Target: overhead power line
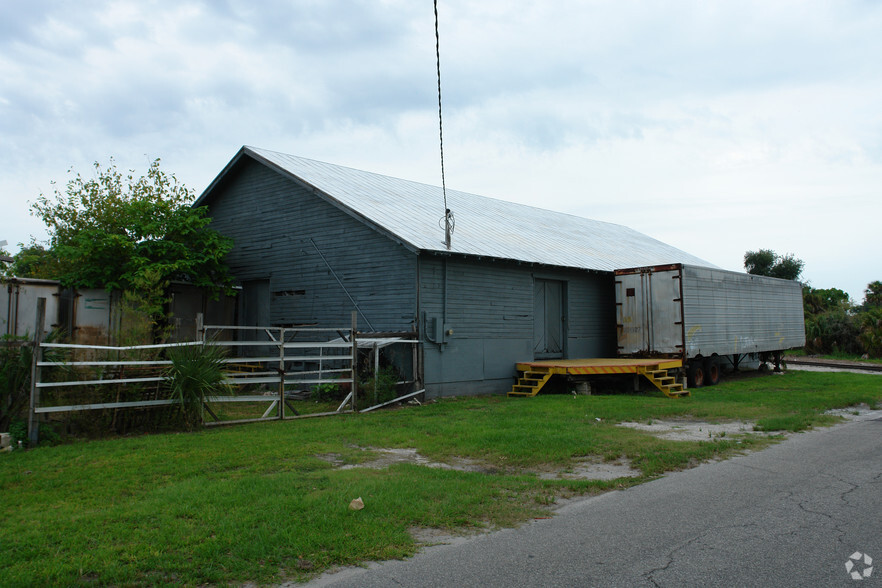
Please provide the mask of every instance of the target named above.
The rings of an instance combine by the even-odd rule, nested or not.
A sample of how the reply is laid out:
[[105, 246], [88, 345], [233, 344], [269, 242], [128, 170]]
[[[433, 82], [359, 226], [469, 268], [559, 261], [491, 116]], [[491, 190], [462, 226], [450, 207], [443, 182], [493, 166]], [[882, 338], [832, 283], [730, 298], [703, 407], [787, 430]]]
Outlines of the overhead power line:
[[453, 230], [453, 215], [447, 204], [446, 185], [444, 158], [443, 135], [442, 101], [441, 86], [440, 53], [439, 21], [438, 14], [437, 0], [434, 0], [435, 31], [436, 45], [436, 63], [437, 79], [438, 101], [439, 127], [440, 157], [442, 186], [444, 209], [445, 244], [448, 251], [451, 247], [451, 237]]

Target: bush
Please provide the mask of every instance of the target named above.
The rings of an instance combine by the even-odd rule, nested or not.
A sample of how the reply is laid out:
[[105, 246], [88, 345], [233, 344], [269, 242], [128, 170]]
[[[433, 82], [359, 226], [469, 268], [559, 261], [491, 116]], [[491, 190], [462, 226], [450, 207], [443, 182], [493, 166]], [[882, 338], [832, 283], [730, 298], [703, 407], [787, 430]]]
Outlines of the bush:
[[4, 336], [0, 348], [0, 431], [12, 430], [12, 421], [25, 414], [29, 402], [30, 388], [30, 374], [32, 359], [32, 347], [27, 345], [27, 337], [18, 337]]
[[172, 363], [166, 372], [168, 389], [172, 398], [180, 402], [179, 408], [183, 426], [193, 428], [202, 422], [202, 405], [204, 397], [229, 394], [233, 391], [224, 382], [223, 359], [225, 355], [225, 348], [208, 343], [203, 345], [190, 345], [170, 348], [167, 354]]
[[[30, 398], [31, 376], [31, 367], [33, 355], [33, 347], [28, 336], [15, 336], [5, 335], [0, 340], [0, 432], [11, 428], [13, 420], [17, 419], [26, 418]], [[59, 361], [64, 358], [58, 350], [44, 350], [43, 359], [47, 361]], [[43, 340], [48, 343], [59, 340], [58, 331], [53, 331]]]
[[310, 395], [310, 399], [314, 401], [319, 402], [342, 400], [344, 397], [343, 389], [338, 384], [328, 383], [322, 383], [314, 386], [311, 391]]
[[27, 427], [27, 423], [20, 419], [14, 418], [9, 425], [9, 430], [12, 447], [17, 448], [21, 442], [22, 447], [26, 447], [29, 441]]
[[60, 435], [53, 426], [48, 423], [39, 423], [38, 430], [39, 445], [48, 445], [50, 446], [59, 444], [62, 440]]
[[837, 353], [850, 354], [859, 354], [863, 351], [858, 338], [859, 329], [855, 317], [844, 308], [836, 308], [820, 314], [807, 316], [806, 321], [806, 344], [805, 348], [808, 353], [825, 354]]

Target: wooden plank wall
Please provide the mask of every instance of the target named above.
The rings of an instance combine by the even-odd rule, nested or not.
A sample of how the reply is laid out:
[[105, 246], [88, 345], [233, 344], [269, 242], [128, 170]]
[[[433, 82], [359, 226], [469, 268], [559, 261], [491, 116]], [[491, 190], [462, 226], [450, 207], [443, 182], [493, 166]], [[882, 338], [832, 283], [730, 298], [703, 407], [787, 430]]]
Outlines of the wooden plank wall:
[[[535, 267], [511, 262], [441, 257], [423, 253], [420, 258], [420, 308], [426, 387], [431, 395], [492, 393], [508, 390], [513, 381], [517, 361], [533, 361], [533, 282], [535, 278], [560, 280], [565, 283], [567, 311], [567, 357], [615, 357], [615, 341], [614, 280], [612, 274]], [[433, 319], [443, 323], [443, 344], [433, 343], [434, 334], [431, 324]], [[447, 264], [447, 307], [444, 319], [444, 268]]]
[[245, 157], [243, 163], [213, 195], [208, 203], [213, 228], [234, 239], [234, 247], [227, 259], [233, 274], [239, 281], [270, 280], [270, 320], [274, 325], [313, 324], [320, 326], [348, 326], [355, 301], [366, 319], [359, 315], [359, 329], [370, 330], [367, 320], [375, 331], [410, 331], [416, 319], [416, 254], [347, 214], [293, 180]]

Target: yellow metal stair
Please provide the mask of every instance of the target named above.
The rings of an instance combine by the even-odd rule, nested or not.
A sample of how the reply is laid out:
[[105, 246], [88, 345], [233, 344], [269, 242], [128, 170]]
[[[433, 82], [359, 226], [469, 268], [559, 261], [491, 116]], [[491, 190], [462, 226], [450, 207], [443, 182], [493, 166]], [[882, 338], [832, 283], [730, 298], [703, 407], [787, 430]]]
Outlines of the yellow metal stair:
[[529, 397], [536, 396], [544, 385], [548, 382], [553, 374], [552, 369], [538, 368], [531, 368], [530, 370], [520, 371], [517, 383], [513, 385], [512, 390], [508, 392], [508, 396], [527, 396]]
[[678, 383], [674, 377], [670, 375], [666, 369], [654, 369], [640, 367], [637, 371], [644, 376], [657, 388], [668, 397], [675, 398], [690, 396], [689, 391], [685, 389], [682, 383]]

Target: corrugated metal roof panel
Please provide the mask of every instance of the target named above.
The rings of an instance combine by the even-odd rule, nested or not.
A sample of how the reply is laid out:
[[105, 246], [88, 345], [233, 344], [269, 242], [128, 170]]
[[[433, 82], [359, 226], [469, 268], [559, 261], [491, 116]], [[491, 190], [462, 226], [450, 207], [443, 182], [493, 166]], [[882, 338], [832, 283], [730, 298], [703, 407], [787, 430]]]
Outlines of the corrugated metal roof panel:
[[[594, 270], [611, 271], [621, 268], [678, 263], [715, 267], [706, 261], [624, 226], [485, 197], [454, 190], [447, 190], [448, 207], [454, 212], [456, 223], [450, 253]], [[314, 187], [357, 215], [422, 251], [448, 253], [444, 243], [442, 192], [440, 187], [390, 177], [253, 147], [244, 147], [245, 151]]]

